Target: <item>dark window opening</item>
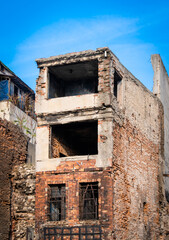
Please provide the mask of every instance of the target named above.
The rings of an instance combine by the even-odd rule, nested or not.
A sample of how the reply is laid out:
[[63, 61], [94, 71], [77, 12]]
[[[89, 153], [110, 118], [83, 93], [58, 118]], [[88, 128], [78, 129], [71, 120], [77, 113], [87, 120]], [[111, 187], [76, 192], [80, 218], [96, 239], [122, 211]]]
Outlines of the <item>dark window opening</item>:
[[72, 156], [79, 155], [89, 155], [96, 154], [98, 153], [97, 146], [97, 138], [98, 140], [97, 128], [98, 122], [96, 121], [88, 121], [84, 122], [75, 122], [67, 124], [59, 125], [55, 125], [51, 127], [51, 152], [50, 157], [53, 158]]
[[80, 219], [86, 220], [93, 219], [98, 219], [98, 183], [82, 183], [80, 184], [80, 188], [79, 205]]
[[120, 88], [122, 80], [122, 77], [116, 72], [118, 71], [115, 71], [114, 76], [114, 95], [117, 99], [120, 93]]
[[167, 202], [169, 203], [169, 193], [166, 189], [165, 191], [165, 194]]
[[0, 69], [3, 73], [4, 69], [3, 65], [1, 65], [0, 63]]
[[14, 85], [14, 96], [18, 96], [18, 89], [16, 85]]
[[64, 184], [61, 184], [57, 185], [50, 185], [50, 191], [49, 195], [50, 199], [49, 200], [49, 220], [52, 221], [60, 221], [65, 219], [66, 213], [66, 191], [65, 186]]
[[0, 80], [0, 101], [7, 100], [8, 100], [9, 96], [9, 89], [8, 91], [9, 85], [9, 81], [7, 80]]
[[1, 81], [5, 80], [9, 80], [9, 78], [7, 77], [0, 77], [0, 81], [3, 80]]
[[49, 91], [48, 96], [49, 98], [53, 98], [71, 96], [87, 94], [93, 93], [97, 93], [98, 91], [98, 63], [96, 60], [94, 61], [77, 63], [58, 66], [55, 66], [49, 67], [49, 73], [48, 77], [49, 81]]

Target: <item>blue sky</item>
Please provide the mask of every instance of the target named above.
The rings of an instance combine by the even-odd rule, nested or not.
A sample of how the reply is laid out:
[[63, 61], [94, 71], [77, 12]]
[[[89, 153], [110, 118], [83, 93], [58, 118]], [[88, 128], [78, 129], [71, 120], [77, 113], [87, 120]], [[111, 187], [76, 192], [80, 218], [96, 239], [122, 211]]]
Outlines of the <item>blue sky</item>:
[[153, 85], [153, 72], [150, 59], [152, 54], [159, 53], [162, 58], [167, 71], [169, 72], [169, 5], [169, 1], [165, 0], [158, 1], [154, 0], [146, 1], [133, 1], [127, 0], [115, 1], [107, 0], [103, 1], [97, 0], [73, 1], [41, 0], [31, 1], [16, 0], [12, 1], [1, 2], [1, 17], [0, 40], [0, 59], [24, 81], [35, 90], [35, 84], [38, 73], [35, 61], [36, 58], [47, 57], [65, 53], [97, 48], [107, 46], [113, 51], [122, 63], [130, 71], [151, 90]]

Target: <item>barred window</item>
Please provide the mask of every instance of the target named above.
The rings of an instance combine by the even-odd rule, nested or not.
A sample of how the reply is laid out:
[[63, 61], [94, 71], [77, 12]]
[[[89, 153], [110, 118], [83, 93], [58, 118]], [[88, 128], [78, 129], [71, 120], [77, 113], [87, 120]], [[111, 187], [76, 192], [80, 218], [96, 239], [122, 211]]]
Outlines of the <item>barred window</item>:
[[81, 183], [80, 186], [79, 206], [80, 208], [80, 219], [86, 220], [93, 219], [98, 219], [98, 183]]
[[50, 196], [49, 203], [49, 220], [52, 221], [58, 221], [63, 220], [65, 219], [66, 207], [66, 195], [65, 186], [64, 184], [60, 184], [58, 185], [50, 185], [50, 191], [49, 198]]

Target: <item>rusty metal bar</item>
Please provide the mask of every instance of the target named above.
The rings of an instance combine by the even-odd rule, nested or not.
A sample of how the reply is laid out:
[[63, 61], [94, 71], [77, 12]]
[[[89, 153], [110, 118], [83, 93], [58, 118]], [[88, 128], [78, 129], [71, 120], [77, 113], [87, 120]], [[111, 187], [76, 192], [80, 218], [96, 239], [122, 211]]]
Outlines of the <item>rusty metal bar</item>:
[[[81, 240], [85, 238], [86, 240], [90, 239], [101, 240], [102, 238], [102, 231], [100, 226], [96, 225], [92, 226], [85, 226], [67, 227], [45, 227], [44, 230], [44, 240], [47, 240], [52, 239], [56, 237], [56, 239], [60, 239], [63, 240], [67, 235], [67, 239], [73, 240], [75, 238], [73, 237], [78, 237], [79, 240]], [[66, 231], [67, 230], [69, 231]]]
[[98, 217], [98, 183], [81, 183], [80, 186], [79, 202], [80, 208], [80, 219], [97, 219]]
[[64, 184], [60, 184], [58, 185], [50, 185], [50, 190], [49, 207], [48, 206], [49, 212], [48, 210], [49, 220], [51, 221], [59, 221], [65, 219], [65, 214], [66, 204], [65, 197], [66, 199], [65, 186]]

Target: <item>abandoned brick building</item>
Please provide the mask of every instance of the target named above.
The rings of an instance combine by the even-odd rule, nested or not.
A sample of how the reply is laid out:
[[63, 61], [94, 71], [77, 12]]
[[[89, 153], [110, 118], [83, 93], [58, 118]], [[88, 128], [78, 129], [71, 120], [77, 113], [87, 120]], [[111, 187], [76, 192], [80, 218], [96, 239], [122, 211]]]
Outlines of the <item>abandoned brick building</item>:
[[33, 239], [33, 231], [35, 223], [35, 218], [34, 214], [35, 206], [35, 168], [34, 164], [35, 160], [35, 138], [34, 131], [36, 131], [36, 123], [34, 111], [34, 91], [31, 89], [5, 65], [0, 61], [0, 240], [16, 240], [25, 239], [29, 240]]
[[47, 58], [36, 59], [40, 72], [37, 80], [36, 91], [37, 137], [36, 160], [36, 201], [35, 205], [36, 239], [118, 239], [141, 239], [167, 239], [167, 204], [166, 197], [169, 198], [169, 148], [167, 148], [169, 139], [169, 109], [169, 78], [159, 55], [152, 55], [152, 63], [154, 71], [154, 88], [152, 93], [123, 66], [109, 48], [100, 48], [95, 51], [90, 50]]
[[[36, 60], [41, 73], [37, 79], [36, 110], [38, 122], [37, 135], [36, 176], [36, 207], [35, 203], [35, 176], [33, 163], [29, 153], [30, 134], [24, 135], [22, 129], [17, 127], [12, 122], [26, 116], [29, 127], [35, 128], [36, 122], [28, 121], [29, 117], [22, 104], [9, 101], [8, 97], [12, 92], [20, 98], [22, 91], [22, 86], [27, 86], [1, 62], [0, 71], [0, 101], [0, 160], [1, 164], [0, 179], [0, 240], [13, 239], [31, 240], [36, 239], [106, 239], [129, 239], [158, 239], [162, 240], [167, 239], [169, 226], [167, 199], [169, 201], [169, 139], [169, 78], [159, 55], [152, 55], [152, 63], [154, 71], [154, 83], [153, 94], [147, 89], [121, 64], [116, 56], [107, 48], [101, 48], [94, 51], [85, 51]], [[31, 143], [35, 144], [35, 139], [31, 138]], [[4, 84], [6, 92], [4, 96]]]

